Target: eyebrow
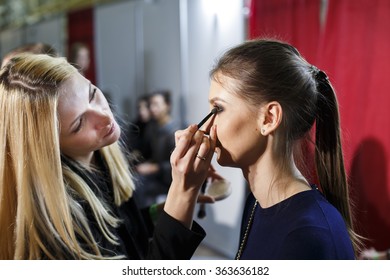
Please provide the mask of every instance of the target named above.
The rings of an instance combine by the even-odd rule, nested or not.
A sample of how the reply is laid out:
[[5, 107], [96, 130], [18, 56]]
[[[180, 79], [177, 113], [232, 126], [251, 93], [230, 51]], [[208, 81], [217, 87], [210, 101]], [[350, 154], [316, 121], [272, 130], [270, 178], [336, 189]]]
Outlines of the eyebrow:
[[226, 101], [218, 97], [215, 97], [209, 100], [210, 105], [211, 104], [217, 101], [225, 103], [228, 103]]
[[[69, 126], [69, 130], [72, 131], [72, 128], [75, 123], [83, 116], [84, 112], [83, 112], [74, 119]], [[88, 103], [89, 101], [89, 100], [91, 92], [92, 85], [90, 81], [89, 83], [88, 98]]]

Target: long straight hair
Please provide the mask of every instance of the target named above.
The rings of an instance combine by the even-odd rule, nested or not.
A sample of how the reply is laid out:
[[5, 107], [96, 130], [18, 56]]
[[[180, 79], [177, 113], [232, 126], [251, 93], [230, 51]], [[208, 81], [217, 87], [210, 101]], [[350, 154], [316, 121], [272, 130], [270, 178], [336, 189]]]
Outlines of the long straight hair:
[[[61, 162], [61, 154], [59, 140], [58, 100], [60, 85], [78, 71], [63, 58], [55, 58], [44, 55], [24, 55], [13, 58], [0, 72], [0, 242], [0, 259], [104, 259], [90, 229], [86, 216], [75, 195], [86, 200], [90, 205], [102, 234], [113, 244], [117, 242], [108, 225], [115, 227], [120, 221], [106, 209], [104, 202], [100, 201], [81, 178]], [[120, 205], [131, 197], [134, 185], [126, 160], [118, 144], [116, 143], [101, 149], [101, 153], [108, 166], [112, 180], [115, 204]]]

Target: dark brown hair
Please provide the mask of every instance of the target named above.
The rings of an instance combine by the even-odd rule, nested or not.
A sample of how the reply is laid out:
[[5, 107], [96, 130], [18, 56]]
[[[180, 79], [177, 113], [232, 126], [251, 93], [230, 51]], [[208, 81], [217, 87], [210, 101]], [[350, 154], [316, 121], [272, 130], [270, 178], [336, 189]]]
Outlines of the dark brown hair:
[[341, 143], [338, 103], [334, 90], [326, 74], [307, 62], [294, 47], [284, 42], [270, 39], [259, 39], [246, 42], [227, 51], [217, 62], [210, 73], [212, 79], [219, 81], [219, 74], [235, 79], [237, 85], [231, 91], [245, 100], [251, 105], [258, 107], [267, 102], [276, 101], [281, 105], [283, 112], [281, 125], [276, 132], [278, 138], [276, 150], [281, 161], [281, 168], [286, 166], [297, 146], [297, 141], [309, 135], [314, 123], [316, 132], [315, 147], [315, 159], [317, 174], [322, 192], [329, 202], [333, 204], [340, 212], [345, 220], [356, 250], [359, 244], [359, 238], [354, 232], [348, 188]]

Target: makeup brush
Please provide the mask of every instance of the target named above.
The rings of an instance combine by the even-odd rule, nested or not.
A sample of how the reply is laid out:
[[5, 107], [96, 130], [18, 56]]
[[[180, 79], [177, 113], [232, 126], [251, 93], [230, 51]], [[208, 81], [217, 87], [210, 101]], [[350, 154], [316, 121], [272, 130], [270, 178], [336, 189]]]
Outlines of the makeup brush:
[[[201, 203], [199, 206], [199, 211], [198, 209], [197, 217], [200, 219], [204, 219], [206, 216], [206, 207], [204, 203]], [[201, 193], [204, 194], [205, 192], [205, 191], [207, 184], [207, 179], [206, 179], [203, 184], [201, 188]]]
[[[198, 123], [198, 129], [202, 128], [201, 127], [209, 118], [221, 110], [218, 109], [218, 107], [214, 107], [207, 116]], [[206, 217], [205, 203], [202, 203], [199, 205], [198, 218], [202, 219]], [[207, 184], [207, 179], [206, 179], [203, 184], [201, 188], [201, 193], [204, 195]]]
[[198, 126], [198, 129], [200, 129], [203, 124], [213, 115], [220, 111], [221, 110], [217, 108], [219, 107], [214, 107], [206, 117], [199, 122], [197, 126]]

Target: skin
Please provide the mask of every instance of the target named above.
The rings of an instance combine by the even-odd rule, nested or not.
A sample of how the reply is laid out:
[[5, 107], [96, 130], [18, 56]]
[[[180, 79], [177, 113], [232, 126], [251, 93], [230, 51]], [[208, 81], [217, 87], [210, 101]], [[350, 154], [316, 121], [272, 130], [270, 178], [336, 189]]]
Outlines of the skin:
[[151, 117], [150, 108], [149, 110], [148, 103], [145, 101], [143, 100], [139, 102], [138, 107], [138, 112], [139, 118], [142, 122], [146, 122], [145, 123], [149, 121]]
[[261, 206], [265, 208], [269, 207], [299, 192], [311, 189], [295, 164], [292, 157], [289, 167], [285, 170], [277, 172], [278, 160], [273, 148], [277, 139], [275, 133], [281, 122], [283, 112], [282, 108], [278, 102], [266, 102], [257, 108], [249, 103], [238, 95], [232, 93], [232, 89], [237, 88], [237, 81], [226, 76], [218, 75], [218, 82], [212, 79], [209, 92], [209, 100], [211, 107], [217, 107], [221, 110], [207, 125], [217, 125], [217, 141], [216, 148], [217, 160], [220, 165], [240, 168], [249, 184], [251, 190]]
[[80, 68], [80, 73], [84, 73], [83, 74], [88, 70], [90, 63], [90, 57], [89, 50], [86, 48], [82, 48], [78, 51], [76, 63]]
[[[118, 140], [120, 136], [120, 128], [114, 118], [106, 99], [100, 90], [93, 85], [79, 73], [75, 73], [72, 77], [61, 85], [58, 109], [60, 128], [60, 144], [61, 152], [88, 167], [93, 164], [94, 151], [111, 144]], [[200, 188], [206, 178], [215, 147], [216, 139], [215, 127], [210, 128], [210, 137], [206, 137], [203, 132], [198, 130], [195, 124], [175, 133], [176, 147], [171, 156], [172, 172], [173, 180], [163, 209], [171, 216], [182, 223], [186, 227], [190, 228], [192, 224], [192, 219]], [[195, 156], [199, 153], [206, 156], [206, 160], [201, 160]], [[205, 200], [212, 203], [212, 199]]]
[[170, 107], [165, 101], [163, 96], [157, 94], [151, 97], [150, 98], [150, 111], [153, 118], [161, 125], [163, 125], [169, 122], [170, 118]]
[[119, 139], [121, 131], [102, 92], [79, 73], [75, 73], [72, 78], [64, 82], [61, 88], [61, 93], [59, 99], [58, 110], [61, 130], [60, 133], [60, 143], [61, 151], [66, 155], [88, 166], [92, 163], [94, 151], [111, 144]]

